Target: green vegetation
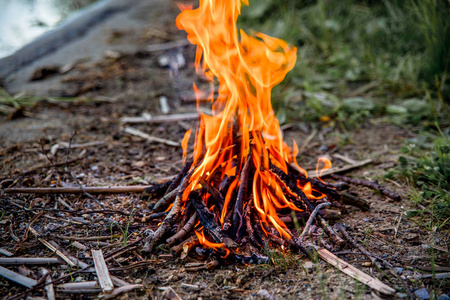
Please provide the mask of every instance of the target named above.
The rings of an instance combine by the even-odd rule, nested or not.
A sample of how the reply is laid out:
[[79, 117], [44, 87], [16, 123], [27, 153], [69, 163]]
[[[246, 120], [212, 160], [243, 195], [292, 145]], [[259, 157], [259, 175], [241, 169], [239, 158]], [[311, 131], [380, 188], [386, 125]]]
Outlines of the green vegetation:
[[[337, 122], [345, 126], [354, 124], [366, 117], [392, 114], [402, 121], [409, 119], [411, 111], [409, 106], [403, 102], [412, 98], [416, 101], [412, 109], [429, 104], [427, 93], [436, 107], [447, 109], [445, 100], [449, 101], [450, 87], [447, 81], [450, 58], [450, 3], [446, 0], [369, 1], [365, 0], [326, 1], [322, 0], [289, 1], [277, 0], [252, 0], [250, 7], [243, 8], [243, 16], [239, 19], [241, 27], [248, 31], [259, 31], [284, 39], [298, 47], [298, 56], [297, 65], [282, 84], [275, 88], [273, 95], [274, 105], [283, 120]], [[421, 116], [419, 120], [407, 120], [417, 122], [432, 116]]]
[[128, 241], [129, 233], [129, 227], [131, 222], [133, 218], [134, 208], [131, 212], [125, 227], [124, 229], [118, 222], [113, 222], [110, 224], [111, 240], [111, 242], [114, 236], [113, 233], [113, 229], [114, 225], [122, 232], [123, 242], [122, 241], [123, 246], [126, 246]]
[[450, 2], [446, 0], [398, 0], [390, 1], [352, 0], [336, 1], [314, 0], [297, 1], [291, 0], [250, 0], [250, 7], [244, 7], [239, 26], [248, 32], [257, 31], [281, 38], [298, 47], [297, 64], [284, 81], [272, 91], [273, 104], [280, 122], [305, 122], [339, 128], [345, 140], [347, 130], [359, 126], [370, 118], [393, 123], [420, 134], [413, 140], [408, 140], [399, 161], [399, 169], [387, 173], [386, 178], [401, 175], [404, 180], [409, 182], [412, 189], [410, 197], [419, 209], [409, 214], [416, 216], [427, 226], [442, 228], [450, 224], [450, 160], [449, 156], [450, 110], [450, 87], [448, 80], [450, 61]]
[[402, 174], [411, 181], [413, 187], [410, 197], [418, 207], [418, 209], [407, 213], [409, 217], [418, 217], [421, 223], [431, 229], [438, 229], [450, 226], [450, 140], [448, 136], [443, 134], [437, 138], [429, 134], [421, 134], [415, 139], [408, 141], [408, 144], [401, 149], [405, 156], [400, 156], [401, 170]]

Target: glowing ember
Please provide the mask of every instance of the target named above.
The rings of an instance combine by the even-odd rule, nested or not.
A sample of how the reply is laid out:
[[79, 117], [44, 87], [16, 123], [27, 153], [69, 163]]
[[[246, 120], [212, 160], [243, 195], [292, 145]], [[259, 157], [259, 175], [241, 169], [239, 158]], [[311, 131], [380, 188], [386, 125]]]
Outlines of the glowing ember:
[[[295, 244], [292, 238], [299, 235], [290, 231], [281, 216], [290, 216], [291, 212], [313, 211], [314, 207], [310, 200], [316, 201], [325, 197], [333, 198], [336, 192], [321, 181], [309, 179], [307, 173], [295, 161], [298, 149], [294, 141], [292, 152], [283, 140], [281, 130], [271, 105], [271, 89], [283, 80], [285, 76], [294, 66], [296, 59], [296, 48], [279, 39], [259, 33], [254, 37], [249, 37], [243, 30], [237, 31], [236, 23], [241, 7], [241, 0], [201, 0], [198, 9], [192, 9], [184, 6], [176, 21], [178, 28], [187, 31], [189, 41], [197, 46], [195, 62], [197, 71], [202, 73], [213, 83], [214, 78], [219, 81], [218, 98], [210, 94], [213, 116], [202, 114], [196, 133], [193, 153], [188, 155], [187, 148], [191, 131], [187, 132], [182, 142], [186, 167], [169, 186], [165, 186], [166, 194], [154, 207], [170, 210], [168, 214], [147, 245], [148, 250], [179, 224], [175, 236], [167, 240], [169, 244], [179, 243], [190, 234], [191, 240], [196, 238], [203, 247], [216, 250], [235, 250], [249, 240], [257, 247], [265, 247], [265, 243], [277, 243], [282, 246]], [[321, 158], [320, 162], [328, 169], [331, 165], [328, 159]], [[198, 217], [197, 223], [188, 224], [195, 212]], [[194, 84], [194, 91], [200, 92]]]

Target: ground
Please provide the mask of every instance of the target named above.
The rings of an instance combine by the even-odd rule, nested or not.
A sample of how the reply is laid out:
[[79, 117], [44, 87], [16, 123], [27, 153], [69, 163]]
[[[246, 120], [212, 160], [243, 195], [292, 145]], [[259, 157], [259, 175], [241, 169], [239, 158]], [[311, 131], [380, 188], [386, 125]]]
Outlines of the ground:
[[[189, 101], [193, 78], [202, 85], [207, 86], [193, 70], [194, 46], [185, 46], [159, 51], [148, 51], [148, 46], [184, 39], [184, 35], [175, 28], [173, 21], [177, 13], [176, 6], [162, 1], [154, 1], [134, 16], [149, 23], [144, 27], [109, 31], [105, 39], [112, 48], [122, 44], [134, 45], [126, 51], [115, 50], [94, 61], [78, 61], [68, 73], [51, 75], [21, 84], [13, 81], [4, 85], [11, 92], [25, 91], [46, 99], [23, 109], [11, 109], [9, 115], [3, 117], [0, 126], [1, 187], [36, 187], [77, 186], [77, 181], [86, 186], [146, 185], [166, 181], [178, 173], [183, 165], [181, 147], [146, 140], [123, 132], [126, 126], [132, 126], [153, 136], [178, 142], [196, 121], [142, 124], [122, 124], [121, 118], [148, 114], [161, 116], [160, 96], [169, 98], [170, 114], [183, 114], [197, 111], [195, 103]], [[386, 180], [381, 176], [396, 165], [403, 140], [414, 135], [409, 130], [375, 119], [369, 119], [348, 134], [344, 141], [338, 128], [323, 126], [312, 136], [315, 126], [294, 121], [284, 129], [285, 141], [291, 145], [293, 138], [300, 147], [299, 164], [307, 170], [314, 170], [318, 156], [329, 156], [335, 166], [348, 164], [332, 155], [339, 154], [355, 160], [373, 159], [372, 163], [346, 172], [346, 176], [371, 180], [378, 179], [383, 186], [401, 195], [403, 200], [396, 202], [365, 187], [352, 185], [351, 190], [371, 204], [367, 212], [345, 205], [340, 222], [346, 225], [348, 232], [372, 253], [390, 262], [412, 291], [422, 288], [438, 296], [449, 288], [431, 279], [421, 279], [421, 275], [431, 273], [432, 265], [440, 272], [448, 272], [448, 236], [423, 227], [406, 217], [405, 213], [413, 207], [408, 194], [408, 186], [401, 180]], [[151, 256], [142, 252], [139, 243], [107, 262], [112, 274], [130, 283], [144, 284], [142, 288], [128, 293], [129, 298], [172, 298], [161, 288], [170, 286], [183, 299], [213, 298], [362, 299], [386, 298], [321, 261], [311, 262], [305, 255], [272, 249], [267, 252], [271, 263], [261, 265], [224, 263], [214, 269], [189, 271], [193, 263], [209, 262], [208, 258], [197, 257], [179, 258], [163, 246]], [[137, 193], [93, 195], [103, 204], [103, 209], [92, 199], [84, 195], [64, 194], [2, 194], [0, 205], [2, 213], [0, 224], [1, 247], [20, 257], [54, 257], [53, 253], [33, 236], [27, 228], [31, 225], [45, 240], [57, 242], [63, 251], [91, 264], [91, 249], [101, 249], [106, 256], [125, 245], [146, 237], [149, 228], [155, 230], [161, 219], [144, 223], [143, 217], [150, 214], [149, 201]], [[365, 272], [378, 278], [399, 292], [391, 297], [403, 297], [406, 293], [401, 282], [387, 270], [379, 271], [371, 265], [366, 257], [352, 254], [340, 256]], [[162, 56], [174, 58], [179, 51], [185, 59], [187, 65], [179, 70], [161, 67], [159, 62]], [[25, 291], [23, 287], [0, 278], [0, 294], [8, 298]], [[71, 271], [63, 265], [51, 265], [52, 278], [56, 279]], [[76, 282], [94, 280], [94, 275], [80, 272], [69, 279]], [[72, 243], [76, 237], [87, 249]], [[43, 295], [40, 289], [30, 292], [36, 296]], [[74, 296], [58, 292], [58, 296], [69, 298]], [[36, 273], [37, 266], [29, 265], [29, 269]], [[140, 261], [146, 262], [127, 269]], [[325, 181], [336, 182], [326, 176]], [[35, 71], [44, 68], [32, 66]], [[61, 100], [62, 95], [71, 101]], [[100, 210], [94, 214], [87, 211]]]

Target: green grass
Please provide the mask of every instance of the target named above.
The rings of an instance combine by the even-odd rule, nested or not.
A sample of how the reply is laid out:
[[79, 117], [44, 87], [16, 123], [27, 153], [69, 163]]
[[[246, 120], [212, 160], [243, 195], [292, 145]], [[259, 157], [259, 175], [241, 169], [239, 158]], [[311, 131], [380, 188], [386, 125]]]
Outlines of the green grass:
[[448, 228], [450, 224], [450, 142], [448, 131], [445, 135], [443, 132], [439, 138], [426, 133], [419, 135], [417, 139], [408, 140], [407, 145], [402, 148], [403, 156], [400, 157], [399, 161], [401, 165], [401, 174], [410, 180], [412, 187], [410, 197], [419, 209], [407, 212], [409, 217], [418, 217], [423, 224], [432, 230], [444, 228]]
[[113, 222], [110, 224], [111, 242], [114, 236], [113, 233], [113, 227], [116, 226], [122, 233], [123, 240], [122, 242], [123, 246], [126, 246], [128, 242], [129, 232], [129, 227], [131, 222], [133, 218], [134, 209], [133, 209], [130, 214], [126, 223], [125, 228], [124, 228], [117, 222]]
[[[280, 118], [291, 121], [312, 121], [335, 122], [346, 127], [353, 126], [368, 116], [376, 116], [390, 114], [401, 114], [400, 121], [416, 121], [403, 115], [410, 112], [402, 107], [403, 102], [412, 98], [427, 103], [427, 92], [437, 104], [442, 97], [444, 102], [449, 101], [450, 89], [447, 81], [450, 58], [450, 3], [446, 0], [367, 1], [359, 0], [332, 1], [318, 0], [314, 1], [252, 0], [249, 7], [244, 7], [242, 16], [238, 24], [248, 32], [259, 31], [284, 39], [298, 47], [298, 58], [296, 67], [288, 75], [285, 81], [273, 90], [273, 101]], [[357, 106], [349, 110], [347, 104], [357, 102]], [[363, 92], [353, 94], [363, 87]], [[421, 115], [419, 122], [425, 118]], [[430, 113], [426, 117], [432, 117]]]
[[248, 32], [261, 32], [284, 39], [298, 48], [296, 66], [272, 92], [272, 101], [280, 123], [291, 122], [305, 123], [315, 127], [325, 126], [338, 128], [344, 144], [348, 138], [348, 131], [374, 118], [401, 126], [415, 132], [422, 131], [415, 140], [408, 141], [400, 160], [401, 168], [387, 176], [400, 176], [410, 182], [411, 188], [410, 199], [419, 207], [414, 213], [426, 221], [427, 226], [448, 227], [450, 221], [446, 216], [450, 215], [449, 182], [450, 87], [448, 80], [450, 61], [450, 1], [446, 0], [349, 0], [337, 1], [315, 0], [250, 0], [250, 7], [244, 7], [238, 21], [241, 28]]

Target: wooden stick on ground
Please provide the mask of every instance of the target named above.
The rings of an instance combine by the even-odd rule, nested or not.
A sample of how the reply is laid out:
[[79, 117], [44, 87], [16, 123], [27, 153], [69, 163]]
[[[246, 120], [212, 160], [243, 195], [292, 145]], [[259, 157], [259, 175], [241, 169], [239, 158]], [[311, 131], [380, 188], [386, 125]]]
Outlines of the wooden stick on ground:
[[45, 292], [46, 290], [46, 295], [48, 300], [55, 300], [56, 298], [54, 288], [52, 283], [51, 285], [51, 282], [52, 280], [50, 275], [47, 275], [49, 272], [50, 271], [44, 268], [40, 268], [39, 271], [39, 275], [42, 277], [46, 276], [45, 277], [45, 281], [46, 285], [44, 287]]
[[141, 284], [131, 284], [129, 285], [120, 287], [113, 290], [110, 294], [100, 295], [99, 298], [102, 299], [114, 299], [118, 296], [123, 293], [129, 292], [135, 289], [141, 288], [144, 286]]
[[[46, 188], [8, 188], [3, 191], [6, 193], [19, 193], [30, 194], [28, 193], [37, 194], [57, 194], [62, 193], [81, 194], [85, 192], [82, 189], [77, 187], [57, 187], [53, 188], [50, 187]], [[142, 191], [149, 186], [115, 186], [113, 187], [85, 187], [84, 190], [89, 193], [94, 194], [104, 194], [127, 193], [137, 193], [144, 192]]]
[[[88, 271], [89, 264], [79, 260], [79, 259], [69, 255], [66, 256], [75, 264], [79, 267], [83, 269], [87, 269]], [[114, 276], [110, 276], [112, 281], [114, 285], [120, 287], [129, 285], [129, 283], [119, 278]], [[52, 245], [56, 248], [58, 248], [58, 250], [63, 251], [55, 242], [51, 241]]]
[[0, 265], [41, 265], [56, 264], [60, 264], [64, 263], [63, 261], [57, 258], [49, 258], [27, 257], [10, 257], [8, 258], [0, 258]]
[[156, 116], [152, 117], [153, 116], [133, 117], [125, 117], [121, 118], [121, 122], [124, 123], [131, 123], [129, 124], [138, 123], [169, 123], [173, 122], [191, 120], [195, 120], [199, 118], [199, 114], [197, 113], [187, 113], [185, 114], [176, 114], [160, 116]]
[[86, 282], [73, 282], [61, 284], [56, 286], [56, 290], [59, 292], [64, 293], [73, 293], [77, 294], [86, 293], [98, 293], [102, 291], [97, 281], [88, 281]]
[[1, 266], [0, 267], [0, 276], [2, 276], [10, 280], [28, 288], [30, 288], [37, 284], [37, 281], [28, 277], [22, 275], [18, 273], [12, 271], [8, 269]]
[[14, 254], [4, 248], [0, 248], [0, 254], [10, 257], [14, 255]]
[[373, 289], [378, 291], [384, 294], [389, 295], [394, 294], [395, 290], [377, 279], [367, 274], [341, 259], [332, 253], [327, 250], [322, 248], [317, 250], [318, 255], [324, 260], [330, 264], [334, 266], [344, 273], [353, 278], [365, 284]]
[[123, 132], [136, 136], [143, 138], [151, 142], [157, 142], [165, 144], [171, 146], [180, 146], [180, 143], [166, 139], [161, 138], [153, 136], [150, 135], [144, 132], [134, 128], [130, 127], [125, 127], [123, 131]]
[[[370, 159], [366, 159], [366, 160], [356, 162], [355, 164], [347, 165], [340, 167], [333, 167], [329, 169], [327, 169], [322, 172], [320, 172], [320, 177], [324, 177], [331, 174], [338, 173], [342, 172], [361, 167], [372, 162], [374, 160]], [[312, 178], [316, 178], [317, 177], [316, 170], [309, 170], [308, 173], [308, 177]], [[295, 165], [292, 166], [295, 167]]]
[[56, 248], [50, 243], [44, 239], [40, 237], [40, 235], [34, 228], [30, 227], [29, 228], [30, 232], [37, 237], [37, 239], [49, 249], [65, 261], [69, 266], [74, 267], [76, 266], [69, 258]]
[[308, 233], [309, 231], [309, 229], [313, 222], [316, 216], [322, 208], [327, 207], [325, 206], [330, 206], [331, 204], [330, 202], [326, 202], [318, 205], [315, 208], [311, 214], [300, 236], [300, 239], [303, 240]]
[[110, 277], [107, 265], [106, 264], [101, 250], [92, 250], [91, 252], [95, 267], [96, 272], [98, 279], [98, 280], [103, 291], [103, 292], [107, 293], [111, 293], [114, 288], [114, 286]]

